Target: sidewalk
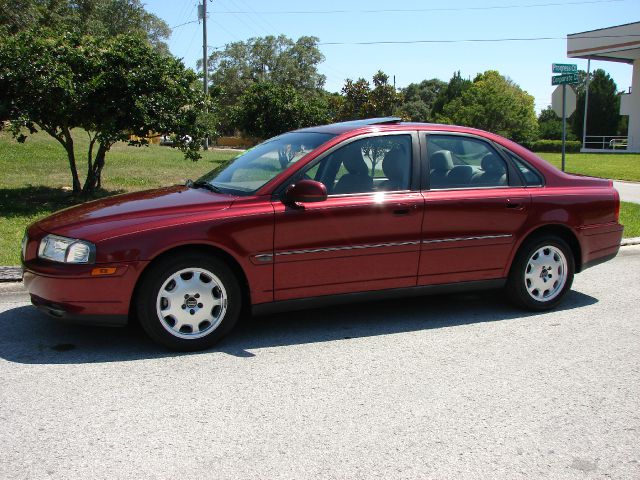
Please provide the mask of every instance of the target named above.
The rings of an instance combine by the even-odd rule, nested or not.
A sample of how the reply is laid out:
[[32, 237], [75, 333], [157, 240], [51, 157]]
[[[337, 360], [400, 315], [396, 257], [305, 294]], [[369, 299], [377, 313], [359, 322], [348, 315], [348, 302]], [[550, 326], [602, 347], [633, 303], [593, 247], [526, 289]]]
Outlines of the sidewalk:
[[614, 181], [614, 187], [619, 191], [620, 197], [622, 201], [636, 203], [640, 203], [640, 183], [621, 181]]

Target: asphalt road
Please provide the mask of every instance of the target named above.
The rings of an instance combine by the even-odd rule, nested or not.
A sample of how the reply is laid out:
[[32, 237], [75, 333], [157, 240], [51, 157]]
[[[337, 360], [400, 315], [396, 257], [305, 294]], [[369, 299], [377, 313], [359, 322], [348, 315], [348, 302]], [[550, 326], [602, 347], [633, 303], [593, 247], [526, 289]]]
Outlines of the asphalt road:
[[421, 479], [640, 479], [640, 327], [638, 283], [640, 279], [640, 247], [625, 247], [617, 259], [579, 274], [562, 309], [547, 314], [526, 314], [505, 304], [500, 293], [444, 296], [339, 307], [268, 317], [252, 321], [210, 352], [178, 355], [159, 350], [136, 329], [108, 329], [70, 326], [52, 322], [24, 303], [24, 294], [14, 285], [0, 285], [0, 479], [96, 478], [207, 479]]

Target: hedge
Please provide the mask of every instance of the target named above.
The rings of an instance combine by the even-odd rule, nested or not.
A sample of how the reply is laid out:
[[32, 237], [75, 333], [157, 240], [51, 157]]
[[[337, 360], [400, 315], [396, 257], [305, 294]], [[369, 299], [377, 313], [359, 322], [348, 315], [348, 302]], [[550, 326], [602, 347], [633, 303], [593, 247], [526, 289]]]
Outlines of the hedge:
[[[533, 142], [530, 149], [537, 152], [562, 152], [562, 140], [539, 140], [534, 142]], [[565, 148], [566, 152], [579, 152], [581, 147], [581, 141], [566, 141]]]

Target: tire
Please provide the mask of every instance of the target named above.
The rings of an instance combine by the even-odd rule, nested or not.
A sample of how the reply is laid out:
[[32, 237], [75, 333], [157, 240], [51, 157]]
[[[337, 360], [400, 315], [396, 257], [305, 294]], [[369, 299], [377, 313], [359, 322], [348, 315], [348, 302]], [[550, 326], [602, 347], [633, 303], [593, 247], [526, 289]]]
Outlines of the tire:
[[194, 252], [180, 255], [175, 258], [166, 258], [151, 266], [142, 279], [136, 299], [136, 308], [141, 326], [152, 339], [170, 349], [180, 351], [194, 351], [208, 349], [229, 332], [237, 323], [242, 307], [242, 295], [238, 280], [227, 264], [216, 258]]
[[575, 263], [572, 250], [564, 240], [554, 235], [535, 236], [526, 241], [519, 250], [511, 268], [507, 284], [507, 291], [512, 302], [518, 306], [529, 310], [540, 311], [552, 309], [559, 304], [570, 289], [573, 281], [575, 269]]

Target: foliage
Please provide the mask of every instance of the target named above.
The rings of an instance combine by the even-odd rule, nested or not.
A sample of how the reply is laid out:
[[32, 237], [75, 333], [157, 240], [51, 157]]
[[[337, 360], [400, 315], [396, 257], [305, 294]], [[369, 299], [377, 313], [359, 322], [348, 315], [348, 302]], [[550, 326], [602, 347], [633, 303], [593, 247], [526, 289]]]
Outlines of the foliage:
[[445, 105], [458, 98], [471, 86], [472, 82], [468, 79], [463, 79], [461, 76], [460, 71], [454, 73], [452, 77], [446, 86], [440, 90], [434, 102], [432, 109], [432, 119], [437, 118], [442, 115]]
[[[562, 152], [562, 140], [545, 139], [532, 142], [531, 147], [532, 150], [538, 152]], [[581, 148], [581, 142], [574, 140], [567, 140], [565, 143], [565, 152], [579, 152]]]
[[342, 93], [343, 99], [340, 105], [336, 118], [338, 120], [351, 120], [363, 118], [390, 116], [394, 114], [402, 100], [401, 94], [397, 93], [394, 87], [388, 83], [389, 77], [384, 72], [378, 71], [373, 77], [373, 89], [365, 79], [361, 78], [355, 81], [347, 79], [342, 89]]
[[406, 88], [402, 89], [403, 102], [399, 110], [401, 116], [407, 120], [419, 122], [429, 122], [433, 120], [432, 110], [437, 99], [447, 86], [447, 83], [434, 78], [429, 80], [423, 80], [422, 82], [409, 84]]
[[[538, 124], [539, 138], [549, 140], [562, 140], [562, 120], [556, 114], [553, 109], [549, 106], [541, 112], [538, 118]], [[577, 138], [571, 130], [572, 117], [570, 116], [567, 120], [566, 135], [566, 140], [576, 140]]]
[[145, 36], [158, 52], [169, 54], [168, 45], [164, 42], [171, 36], [171, 29], [162, 19], [146, 11], [143, 3], [138, 0], [0, 0], [0, 28], [4, 27], [10, 35], [21, 31], [45, 28], [58, 31], [59, 33], [72, 32], [84, 35], [111, 37], [121, 34], [136, 34]]
[[252, 38], [246, 41], [234, 42], [226, 45], [222, 50], [213, 52], [208, 59], [208, 67], [211, 84], [219, 90], [212, 95], [221, 108], [221, 118], [222, 128], [228, 132], [233, 131], [234, 127], [231, 110], [238, 102], [241, 96], [255, 83], [270, 83], [290, 87], [299, 92], [315, 92], [323, 88], [325, 77], [319, 73], [317, 67], [324, 59], [317, 45], [319, 38], [304, 35], [295, 41], [283, 35]]
[[[189, 159], [198, 159], [199, 140], [204, 136], [204, 120], [201, 115], [204, 102], [196, 83], [197, 75], [173, 57], [156, 55], [152, 46], [143, 37], [136, 35], [120, 35], [110, 38], [100, 38], [72, 33], [48, 36], [42, 32], [21, 31], [0, 43], [0, 111], [12, 124], [12, 132], [19, 141], [25, 141], [25, 128], [30, 134], [41, 129], [57, 140], [67, 151], [74, 194], [90, 195], [101, 186], [101, 176], [106, 154], [115, 142], [126, 140], [131, 133], [144, 138], [149, 132], [174, 133], [177, 138], [177, 145]], [[82, 187], [78, 176], [72, 132], [74, 128], [84, 129], [89, 139], [87, 157], [87, 176]], [[132, 143], [142, 145], [147, 142], [143, 139]]]
[[461, 95], [455, 98], [444, 106], [442, 120], [446, 122], [473, 127], [493, 132], [519, 142], [527, 142], [536, 138], [537, 132], [537, 124], [534, 107], [534, 98], [510, 80], [502, 76], [496, 71], [488, 71], [477, 76], [469, 87], [465, 89]]
[[[619, 112], [620, 106], [620, 98], [617, 92], [617, 87], [613, 79], [603, 69], [597, 69], [592, 74], [591, 80], [589, 84], [589, 96], [587, 118], [587, 135], [612, 136], [617, 135], [620, 118]], [[582, 138], [583, 132], [585, 97], [586, 99], [585, 89], [583, 88], [578, 92], [577, 107], [572, 117], [572, 129], [574, 133], [578, 138]]]
[[328, 104], [326, 96], [316, 92], [302, 92], [289, 85], [278, 84], [271, 82], [257, 82], [250, 86], [240, 98], [235, 110], [235, 124], [247, 134], [261, 138], [269, 138], [288, 131], [300, 128], [327, 123], [331, 119], [327, 118]]

